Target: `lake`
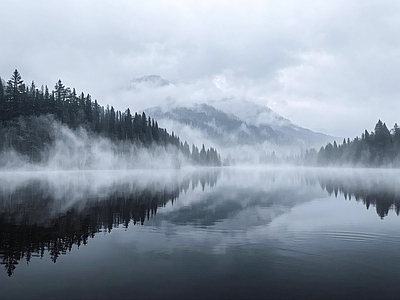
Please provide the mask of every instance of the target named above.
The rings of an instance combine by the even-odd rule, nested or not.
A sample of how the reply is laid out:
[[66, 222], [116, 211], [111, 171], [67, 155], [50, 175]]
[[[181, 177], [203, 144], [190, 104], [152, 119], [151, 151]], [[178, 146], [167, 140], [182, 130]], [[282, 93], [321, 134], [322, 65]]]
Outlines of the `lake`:
[[97, 299], [170, 298], [199, 299], [232, 298], [370, 298], [383, 299], [400, 297], [400, 170], [365, 169], [283, 168], [256, 168], [233, 167], [217, 168], [143, 171], [9, 172], [0, 172], [0, 299], [66, 299], [93, 298]]

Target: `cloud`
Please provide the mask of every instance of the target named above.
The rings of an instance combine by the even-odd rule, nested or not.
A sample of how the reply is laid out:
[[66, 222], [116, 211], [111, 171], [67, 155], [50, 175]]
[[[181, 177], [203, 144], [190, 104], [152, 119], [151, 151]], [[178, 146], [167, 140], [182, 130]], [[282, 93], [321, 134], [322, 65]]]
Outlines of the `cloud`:
[[[17, 67], [26, 81], [35, 80], [38, 85], [46, 84], [52, 87], [58, 79], [98, 99], [100, 103], [121, 106], [138, 103], [136, 94], [130, 94], [131, 102], [114, 94], [113, 88], [148, 74], [156, 74], [171, 81], [186, 84], [184, 96], [193, 100], [206, 101], [219, 95], [212, 89], [202, 87], [225, 77], [224, 91], [218, 91], [221, 95], [239, 93], [236, 98], [250, 95], [252, 101], [269, 106], [298, 125], [321, 130], [334, 135], [355, 136], [366, 128], [371, 129], [379, 117], [391, 126], [398, 118], [394, 111], [400, 110], [398, 80], [400, 73], [400, 38], [398, 34], [400, 11], [400, 4], [392, 1], [304, 1], [300, 2], [286, 1], [200, 1], [70, 1], [61, 4], [48, 1], [20, 1], [17, 8], [14, 1], [4, 0], [1, 5], [0, 26], [5, 29], [0, 32], [1, 48], [0, 76], [8, 78]], [[142, 103], [164, 102], [159, 91], [144, 99], [139, 97]], [[329, 118], [321, 118], [322, 115], [333, 115]], [[300, 112], [297, 107], [306, 104]]]

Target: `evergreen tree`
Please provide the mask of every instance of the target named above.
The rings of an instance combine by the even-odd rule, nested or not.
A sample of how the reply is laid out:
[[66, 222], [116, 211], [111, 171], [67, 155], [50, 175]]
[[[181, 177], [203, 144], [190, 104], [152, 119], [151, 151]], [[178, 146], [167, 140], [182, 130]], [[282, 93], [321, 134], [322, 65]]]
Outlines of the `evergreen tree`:
[[147, 144], [147, 121], [145, 112], [142, 112], [141, 121], [140, 140], [143, 142], [141, 143]]
[[90, 123], [92, 123], [92, 106], [91, 97], [88, 93], [85, 100], [85, 103], [84, 108], [86, 120]]
[[151, 124], [152, 131], [152, 135], [154, 139], [155, 142], [158, 143], [159, 143], [159, 132], [158, 123], [153, 120], [155, 119], [152, 119], [152, 126]]
[[108, 128], [109, 132], [109, 137], [113, 138], [115, 136], [115, 132], [116, 126], [115, 127], [116, 122], [115, 117], [115, 111], [113, 106], [111, 106], [111, 108], [109, 116], [109, 124]]
[[202, 165], [205, 164], [206, 164], [207, 160], [207, 155], [204, 144], [203, 143], [202, 148], [199, 155], [199, 160]]
[[392, 142], [390, 132], [387, 127], [385, 123], [382, 123], [380, 119], [375, 126], [374, 135], [374, 140], [372, 149], [373, 151], [373, 159], [375, 159], [375, 163], [376, 165], [380, 165], [385, 161], [391, 156], [392, 148]]
[[7, 120], [15, 117], [21, 115], [20, 109], [22, 102], [21, 96], [24, 89], [23, 81], [20, 74], [16, 68], [9, 80], [8, 79], [6, 90], [6, 100], [4, 112], [5, 112], [5, 117]]
[[191, 154], [190, 152], [190, 148], [188, 143], [185, 141], [182, 147], [182, 152], [185, 156], [189, 158]]
[[393, 145], [395, 149], [399, 149], [400, 145], [400, 129], [397, 123], [395, 123], [393, 130], [393, 134], [392, 132], [393, 137], [393, 141], [394, 145]]
[[1, 76], [0, 78], [0, 122], [5, 120], [6, 115], [5, 114], [6, 101], [4, 92], [4, 88]]
[[129, 107], [125, 112], [125, 124], [124, 122], [125, 128], [125, 139], [127, 139], [131, 140], [133, 137], [133, 130], [132, 126], [133, 126], [132, 120], [132, 116]]
[[148, 117], [148, 120], [146, 130], [146, 141], [147, 139], [148, 143], [152, 143], [150, 142], [153, 141], [153, 137], [151, 125], [151, 117]]
[[200, 163], [200, 157], [198, 148], [193, 144], [192, 147], [192, 154], [191, 152], [192, 161], [195, 163]]

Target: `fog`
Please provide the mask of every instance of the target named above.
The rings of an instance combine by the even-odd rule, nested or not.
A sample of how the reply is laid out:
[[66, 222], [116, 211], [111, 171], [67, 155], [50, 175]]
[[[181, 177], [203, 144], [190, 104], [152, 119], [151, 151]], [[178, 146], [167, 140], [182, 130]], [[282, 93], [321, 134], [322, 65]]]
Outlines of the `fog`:
[[[158, 122], [162, 127], [165, 127], [178, 134], [181, 139], [186, 141], [190, 144], [200, 145], [204, 144], [206, 148], [211, 147], [215, 149], [221, 154], [222, 160], [229, 158], [231, 164], [238, 165], [249, 165], [256, 166], [261, 165], [284, 164], [294, 164], [293, 158], [302, 156], [306, 150], [312, 148], [310, 145], [307, 145], [301, 141], [294, 142], [294, 144], [279, 144], [266, 140], [261, 143], [246, 144], [236, 143], [234, 141], [239, 139], [238, 135], [240, 132], [230, 134], [225, 132], [223, 137], [232, 142], [226, 143], [208, 137], [201, 130], [182, 123], [176, 122], [170, 119], [159, 119]], [[323, 145], [321, 144], [313, 145], [318, 149]]]
[[[89, 132], [83, 128], [73, 130], [57, 121], [51, 116], [42, 116], [33, 120], [34, 132], [30, 132], [29, 124], [25, 124], [23, 120], [19, 120], [20, 124], [19, 129], [8, 131], [3, 128], [3, 150], [0, 156], [0, 169], [10, 171], [24, 171], [83, 170], [118, 170], [141, 169], [172, 169], [190, 165], [176, 148], [171, 146], [163, 147], [154, 145], [148, 148], [128, 141], [113, 141]], [[25, 142], [30, 142], [30, 138], [33, 143], [28, 149], [22, 149], [25, 154], [16, 151], [12, 147], [8, 147], [8, 142], [18, 141]], [[28, 156], [34, 151], [39, 158], [34, 162]]]
[[[0, 172], [0, 231], [4, 241], [0, 247], [0, 258], [4, 261], [3, 277], [9, 276], [16, 280], [2, 280], [2, 290], [8, 291], [11, 287], [21, 294], [30, 289], [49, 294], [42, 282], [57, 282], [53, 286], [71, 286], [71, 290], [79, 289], [97, 298], [100, 288], [109, 293], [110, 288], [117, 290], [114, 295], [121, 295], [127, 285], [131, 290], [124, 295], [137, 295], [137, 288], [145, 286], [143, 294], [148, 296], [154, 288], [154, 273], [167, 280], [163, 288], [154, 298], [164, 295], [166, 290], [192, 289], [193, 278], [200, 278], [202, 290], [204, 282], [218, 282], [219, 278], [237, 278], [240, 290], [245, 283], [253, 284], [254, 276], [261, 277], [260, 287], [273, 278], [272, 286], [276, 286], [276, 277], [287, 290], [287, 284], [299, 276], [316, 277], [314, 270], [321, 270], [319, 277], [325, 278], [328, 269], [327, 285], [339, 274], [350, 272], [349, 278], [369, 272], [363, 280], [372, 277], [371, 286], [384, 274], [391, 277], [397, 270], [392, 258], [397, 259], [399, 243], [399, 170], [364, 170], [317, 168], [231, 167], [216, 168], [169, 170], [80, 171]], [[171, 286], [169, 274], [177, 274], [181, 280], [172, 280], [176, 285]], [[97, 274], [95, 282], [84, 274]], [[81, 276], [83, 284], [76, 285], [76, 276]], [[346, 287], [350, 279], [339, 276]], [[227, 286], [221, 283], [225, 296]], [[27, 283], [17, 288], [21, 281]], [[302, 279], [298, 286], [305, 285]]]
[[[362, 170], [326, 168], [231, 167], [222, 169], [214, 168], [170, 170], [100, 171], [78, 171], [0, 172], [1, 211], [12, 215], [22, 222], [43, 223], [48, 218], [53, 218], [72, 210], [77, 213], [81, 211], [88, 212], [104, 201], [103, 210], [109, 205], [117, 209], [120, 200], [124, 203], [137, 203], [148, 206], [154, 196], [169, 195], [164, 202], [158, 202], [157, 218], [148, 219], [143, 223], [158, 230], [149, 240], [144, 230], [123, 236], [118, 235], [117, 243], [128, 243], [130, 239], [140, 240], [136, 250], [150, 251], [162, 247], [163, 243], [154, 243], [153, 237], [162, 242], [171, 234], [175, 236], [173, 244], [168, 241], [168, 247], [180, 249], [188, 244], [192, 248], [200, 247], [198, 251], [210, 251], [216, 254], [222, 254], [230, 247], [247, 243], [259, 243], [272, 238], [285, 244], [289, 235], [294, 232], [302, 236], [302, 230], [320, 235], [327, 224], [333, 228], [343, 228], [344, 224], [338, 224], [338, 218], [349, 222], [354, 215], [364, 220], [367, 226], [371, 226], [379, 219], [376, 213], [382, 218], [392, 219], [395, 214], [388, 211], [400, 209], [399, 171], [387, 170]], [[315, 215], [321, 215], [314, 224], [309, 224], [303, 215], [312, 215], [315, 221]], [[193, 230], [198, 226], [205, 226], [213, 229], [211, 235], [204, 231]], [[365, 213], [370, 205], [375, 206], [377, 212]], [[170, 226], [175, 226], [176, 233], [170, 233]], [[344, 200], [350, 200], [350, 204], [343, 205]], [[208, 245], [205, 249], [199, 245]], [[118, 210], [115, 214], [123, 213]], [[361, 201], [364, 205], [357, 205]]]
[[[399, 171], [384, 170], [356, 171], [351, 169], [285, 168], [256, 168], [236, 167], [224, 169], [215, 187], [204, 192], [200, 190], [180, 195], [178, 201], [160, 210], [156, 218], [148, 222], [148, 229], [157, 228], [157, 232], [148, 237], [146, 229], [125, 235], [121, 232], [117, 233], [116, 242], [120, 245], [126, 245], [133, 241], [137, 241], [135, 251], [146, 253], [159, 252], [160, 248], [171, 253], [189, 248], [199, 253], [211, 253], [215, 255], [224, 255], [234, 248], [243, 245], [251, 245], [264, 251], [274, 248], [284, 255], [301, 257], [334, 249], [340, 251], [348, 245], [340, 240], [341, 235], [352, 241], [351, 246], [361, 250], [367, 247], [363, 242], [370, 241], [372, 246], [378, 238], [372, 233], [381, 228], [379, 210], [387, 199], [377, 197], [380, 194], [389, 196], [389, 212], [384, 217], [386, 222], [396, 228], [397, 224], [394, 200], [399, 201]], [[386, 242], [393, 243], [400, 235], [392, 229], [393, 236], [384, 236]], [[370, 199], [372, 208], [366, 204], [357, 192], [364, 190], [363, 196]], [[363, 234], [359, 233], [353, 228], [355, 220], [360, 220], [359, 226]], [[335, 198], [335, 189], [341, 191]], [[327, 187], [327, 179], [333, 187]], [[350, 193], [354, 196], [349, 200]], [[346, 189], [340, 187], [344, 184]]]
[[[115, 206], [114, 200], [123, 199], [134, 205], [143, 205], [147, 207], [163, 205], [189, 190], [204, 189], [208, 186], [213, 186], [218, 178], [220, 173], [219, 169], [211, 170], [188, 168], [184, 170], [165, 169], [161, 172], [154, 170], [129, 170], [67, 171], [51, 171], [47, 170], [37, 171], [16, 171], [10, 172], [0, 171], [0, 212], [7, 221], [10, 216], [12, 222], [43, 225], [54, 217], [60, 216], [72, 211], [79, 214], [84, 211], [92, 208], [99, 204], [103, 206], [109, 204]], [[155, 198], [157, 203], [153, 204]]]
[[[238, 163], [248, 163], [253, 164], [264, 163], [259, 158], [265, 153], [269, 154], [273, 152], [283, 161], [287, 156], [299, 155], [307, 149], [314, 148], [318, 149], [328, 142], [339, 141], [344, 139], [327, 136], [312, 141], [308, 135], [306, 139], [302, 133], [286, 133], [285, 125], [297, 131], [295, 124], [272, 111], [264, 104], [258, 102], [260, 90], [246, 87], [247, 81], [233, 83], [232, 74], [227, 73], [193, 83], [177, 82], [166, 84], [162, 82], [162, 77], [156, 77], [155, 81], [151, 80], [131, 83], [115, 89], [115, 96], [126, 106], [133, 102], [138, 111], [146, 110], [146, 114], [151, 115], [152, 108], [157, 107], [164, 113], [174, 114], [173, 108], [187, 108], [202, 111], [201, 104], [205, 103], [220, 111], [233, 119], [243, 121], [242, 127], [234, 131], [229, 128], [225, 129], [226, 123], [218, 124], [212, 120], [205, 124], [215, 132], [221, 134], [223, 138], [218, 138], [207, 132], [200, 120], [201, 128], [196, 128], [196, 124], [192, 125], [184, 124], [185, 120], [181, 122], [176, 120], [186, 117], [180, 114], [176, 117], [169, 118], [157, 117], [158, 124], [179, 135], [182, 140], [186, 140], [189, 144], [202, 145], [215, 148], [225, 157], [231, 156]], [[254, 141], [249, 140], [243, 141], [243, 134], [251, 134], [246, 126], [259, 126], [266, 125], [275, 130], [279, 137], [266, 138], [262, 141], [257, 137], [253, 135]]]
[[[3, 147], [0, 156], [0, 171], [51, 171], [92, 170], [115, 170], [191, 168], [195, 167], [176, 147], [169, 145], [165, 147], [154, 144], [146, 147], [132, 141], [115, 141], [93, 133], [81, 127], [74, 130], [54, 119], [51, 115], [29, 118], [27, 119], [19, 118], [17, 128], [0, 128], [0, 140]], [[249, 165], [288, 164], [286, 157], [298, 155], [302, 152], [298, 147], [280, 146], [267, 141], [261, 144], [251, 145], [231, 145], [222, 146], [208, 139], [199, 131], [188, 126], [165, 120], [160, 120], [160, 126], [168, 128], [169, 132], [179, 132], [180, 141], [187, 141], [190, 146], [194, 143], [200, 150], [203, 144], [207, 148], [212, 147], [220, 153], [222, 162], [228, 159], [230, 164], [239, 165]], [[18, 149], [14, 149], [16, 144]]]

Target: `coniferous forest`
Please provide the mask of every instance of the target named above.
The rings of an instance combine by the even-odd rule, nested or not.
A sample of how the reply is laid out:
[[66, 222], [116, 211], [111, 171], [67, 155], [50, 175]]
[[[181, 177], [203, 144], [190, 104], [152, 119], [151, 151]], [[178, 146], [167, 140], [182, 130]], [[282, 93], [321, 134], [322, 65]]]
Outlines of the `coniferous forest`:
[[359, 137], [357, 137], [352, 140], [348, 139], [344, 139], [342, 144], [333, 143], [328, 143], [325, 147], [321, 147], [318, 153], [315, 149], [307, 150], [304, 156], [304, 164], [308, 165], [329, 166], [341, 165], [375, 167], [400, 167], [400, 129], [397, 123], [394, 125], [393, 129], [389, 130], [385, 123], [379, 120], [375, 126], [374, 131], [370, 132], [366, 131]]
[[101, 106], [95, 98], [94, 102], [89, 94], [79, 93], [73, 88], [67, 87], [59, 80], [52, 91], [46, 86], [37, 87], [33, 80], [30, 85], [26, 85], [17, 69], [16, 69], [5, 85], [0, 77], [0, 93], [0, 149], [5, 150], [10, 148], [15, 150], [19, 153], [29, 157], [30, 161], [38, 161], [44, 144], [52, 142], [51, 138], [46, 131], [38, 136], [38, 130], [33, 130], [36, 118], [45, 115], [50, 115], [73, 130], [84, 128], [89, 132], [116, 142], [127, 141], [139, 147], [150, 149], [156, 146], [166, 147], [174, 147], [192, 164], [198, 165], [221, 166], [221, 157], [213, 147], [206, 149], [204, 144], [201, 149], [194, 145], [190, 148], [187, 142], [182, 142], [178, 136], [173, 133], [168, 133], [166, 129], [159, 127], [157, 121], [143, 113], [134, 113], [128, 108], [123, 112], [115, 110], [113, 106]]

